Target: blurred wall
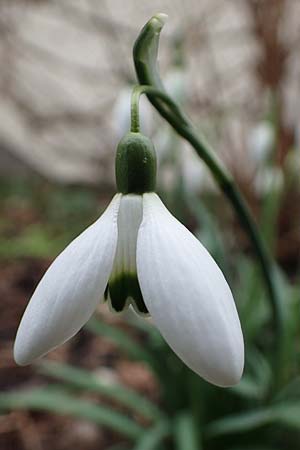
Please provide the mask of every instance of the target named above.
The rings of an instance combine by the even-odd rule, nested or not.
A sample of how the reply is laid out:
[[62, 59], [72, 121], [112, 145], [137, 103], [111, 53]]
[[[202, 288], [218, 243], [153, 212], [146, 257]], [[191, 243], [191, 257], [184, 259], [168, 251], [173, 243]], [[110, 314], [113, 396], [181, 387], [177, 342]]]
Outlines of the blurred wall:
[[[172, 74], [176, 61], [174, 48], [177, 41], [181, 40], [181, 69], [184, 76], [186, 108], [226, 159], [227, 164], [234, 165], [238, 156], [240, 170], [248, 170], [247, 142], [252, 129], [269, 114], [273, 99], [279, 106], [280, 132], [283, 136], [280, 157], [284, 158], [286, 148], [295, 144], [299, 131], [300, 97], [299, 93], [300, 67], [299, 53], [300, 35], [300, 2], [289, 0], [235, 0], [231, 1], [219, 0], [159, 0], [147, 2], [113, 0], [98, 2], [91, 0], [72, 2], [65, 0], [49, 1], [12, 0], [0, 2], [0, 96], [0, 143], [2, 168], [12, 167], [7, 157], [8, 150], [16, 161], [22, 161], [48, 178], [63, 182], [92, 183], [111, 182], [113, 173], [113, 157], [118, 137], [121, 112], [116, 107], [125, 88], [135, 80], [131, 55], [133, 42], [143, 24], [158, 11], [169, 13], [169, 20], [162, 33], [160, 56], [161, 69], [166, 81]], [[160, 120], [152, 112], [154, 124], [148, 133], [154, 134]], [[125, 101], [122, 115], [129, 113], [129, 104]]]

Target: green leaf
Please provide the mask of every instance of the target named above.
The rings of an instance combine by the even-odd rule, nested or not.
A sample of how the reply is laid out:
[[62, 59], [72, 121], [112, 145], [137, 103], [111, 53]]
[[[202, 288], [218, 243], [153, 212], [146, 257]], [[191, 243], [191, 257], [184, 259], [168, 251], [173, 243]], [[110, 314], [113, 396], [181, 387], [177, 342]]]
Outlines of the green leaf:
[[273, 409], [274, 421], [282, 425], [288, 426], [288, 427], [300, 429], [300, 402], [290, 402], [292, 403], [277, 404]]
[[263, 237], [271, 252], [274, 253], [274, 248], [276, 240], [276, 235], [278, 231], [276, 226], [273, 225], [277, 223], [277, 220], [281, 204], [282, 195], [282, 191], [279, 189], [273, 189], [263, 198], [263, 204], [261, 209], [262, 213], [260, 220], [260, 229]]
[[113, 341], [132, 358], [137, 360], [141, 360], [147, 362], [151, 366], [156, 363], [151, 353], [147, 352], [143, 347], [132, 339], [124, 332], [120, 330], [115, 327], [99, 321], [99, 320], [93, 317], [86, 325], [87, 329], [95, 334], [107, 337]]
[[234, 297], [238, 299], [238, 307], [240, 319], [243, 326], [243, 333], [248, 341], [255, 339], [269, 319], [270, 317], [270, 310], [266, 300], [261, 278], [256, 263], [249, 259], [239, 255], [239, 262], [237, 267], [238, 271], [238, 282], [234, 289]]
[[198, 238], [209, 251], [217, 262], [223, 271], [223, 272], [228, 273], [228, 269], [227, 264], [228, 258], [224, 255], [226, 254], [225, 250], [224, 245], [218, 225], [215, 222], [210, 212], [206, 206], [196, 195], [189, 192], [185, 190], [185, 200], [189, 209], [191, 213], [195, 215], [198, 225], [201, 230], [201, 234]]
[[263, 409], [259, 410], [256, 410], [244, 413], [240, 413], [222, 418], [211, 423], [207, 426], [206, 431], [208, 436], [212, 437], [234, 433], [241, 433], [255, 429], [263, 426], [271, 422], [273, 418], [272, 410], [268, 409]]
[[[162, 421], [151, 429], [146, 431], [143, 436], [139, 440], [133, 450], [161, 450], [160, 444], [165, 437], [167, 437], [170, 432], [170, 428], [169, 423], [165, 421]], [[191, 450], [193, 449], [188, 449]]]
[[146, 319], [139, 317], [141, 316], [131, 314], [127, 316], [125, 316], [125, 318], [126, 322], [131, 326], [142, 332], [147, 334], [147, 336], [150, 340], [150, 342], [154, 344], [156, 346], [160, 346], [164, 344], [165, 342], [156, 327]]
[[251, 445], [249, 446], [240, 446], [232, 448], [229, 449], [232, 450], [277, 450], [274, 448], [268, 447], [261, 445], [263, 446], [258, 445], [260, 446], [255, 445]]
[[255, 399], [259, 399], [261, 398], [263, 393], [261, 387], [258, 383], [253, 377], [248, 375], [244, 375], [242, 379], [237, 385], [230, 388], [229, 389], [230, 391], [239, 396], [244, 398]]
[[117, 384], [109, 385], [103, 383], [93, 374], [86, 370], [80, 369], [64, 364], [44, 360], [37, 365], [39, 371], [44, 374], [58, 379], [62, 381], [70, 383], [72, 387], [76, 387], [88, 391], [96, 392], [102, 395], [115, 400], [121, 404], [133, 410], [148, 419], [153, 420], [159, 420], [162, 418], [162, 414], [156, 405], [155, 405], [144, 397], [129, 389]]
[[201, 450], [202, 446], [197, 438], [198, 433], [195, 428], [195, 424], [194, 419], [189, 412], [183, 412], [176, 417], [175, 422], [174, 437], [176, 445], [176, 450]]
[[233, 415], [220, 419], [209, 424], [206, 430], [209, 437], [213, 437], [223, 435], [241, 433], [253, 430], [269, 424], [277, 424], [286, 427], [300, 429], [300, 402], [292, 402], [288, 403], [282, 403], [273, 405], [268, 408], [256, 410], [248, 412]]
[[75, 398], [60, 388], [55, 387], [43, 388], [0, 394], [0, 409], [5, 410], [26, 409], [48, 411], [63, 415], [69, 415], [88, 420], [97, 424], [105, 426], [132, 439], [140, 438], [144, 434], [144, 429], [133, 421], [120, 413], [115, 412], [109, 408], [94, 404], [86, 400]]
[[298, 401], [300, 398], [300, 376], [298, 376], [293, 379], [281, 389], [274, 399], [276, 401], [293, 400], [297, 399]]
[[233, 393], [245, 398], [260, 400], [264, 398], [268, 394], [272, 380], [272, 371], [269, 363], [265, 356], [257, 349], [253, 347], [250, 347], [247, 352], [246, 365], [247, 369], [247, 373], [243, 376], [241, 380], [237, 385], [228, 389]]

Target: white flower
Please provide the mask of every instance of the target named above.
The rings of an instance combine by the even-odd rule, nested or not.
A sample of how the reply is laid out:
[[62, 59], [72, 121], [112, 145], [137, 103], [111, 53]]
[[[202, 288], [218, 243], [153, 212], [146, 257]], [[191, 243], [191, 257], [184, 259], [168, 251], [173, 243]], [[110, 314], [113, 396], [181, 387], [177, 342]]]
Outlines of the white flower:
[[113, 310], [120, 311], [131, 304], [136, 311], [145, 314], [150, 313], [155, 324], [173, 350], [191, 369], [210, 382], [220, 386], [229, 386], [238, 382], [242, 374], [244, 361], [243, 337], [234, 301], [229, 287], [220, 269], [204, 247], [185, 227], [172, 216], [154, 192], [140, 194], [116, 194], [107, 209], [98, 220], [79, 236], [57, 257], [40, 282], [25, 312], [17, 334], [14, 350], [14, 356], [17, 363], [23, 365], [28, 364], [71, 338], [90, 318], [100, 301], [107, 301]]
[[248, 138], [247, 145], [248, 150], [249, 154], [256, 165], [260, 165], [266, 162], [270, 155], [275, 141], [275, 133], [274, 126], [270, 122], [266, 121], [262, 121], [252, 128]]
[[282, 169], [279, 167], [272, 166], [274, 167], [262, 167], [257, 171], [254, 182], [254, 187], [258, 195], [266, 195], [272, 192], [279, 192], [283, 189], [284, 183], [284, 175]]

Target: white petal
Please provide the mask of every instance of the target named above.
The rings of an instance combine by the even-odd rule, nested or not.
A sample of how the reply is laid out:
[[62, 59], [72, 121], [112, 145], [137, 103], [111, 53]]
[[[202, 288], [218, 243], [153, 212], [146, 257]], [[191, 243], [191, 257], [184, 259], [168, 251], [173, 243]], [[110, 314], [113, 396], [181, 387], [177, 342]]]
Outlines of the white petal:
[[193, 370], [208, 381], [219, 386], [229, 386], [237, 383], [242, 375], [244, 360], [244, 349], [242, 332], [234, 301], [229, 287], [221, 271], [213, 259], [199, 241], [179, 222], [170, 214], [156, 194], [143, 194], [143, 221], [139, 229], [137, 247], [137, 264], [138, 278], [145, 303], [155, 323], [168, 343], [178, 356]]
[[14, 357], [17, 363], [21, 365], [29, 364], [35, 359], [43, 355], [72, 337], [88, 320], [102, 298], [111, 272], [117, 243], [117, 218], [121, 195], [117, 194], [101, 217], [70, 244], [55, 260], [45, 274], [35, 291], [25, 312], [17, 333], [14, 349]]

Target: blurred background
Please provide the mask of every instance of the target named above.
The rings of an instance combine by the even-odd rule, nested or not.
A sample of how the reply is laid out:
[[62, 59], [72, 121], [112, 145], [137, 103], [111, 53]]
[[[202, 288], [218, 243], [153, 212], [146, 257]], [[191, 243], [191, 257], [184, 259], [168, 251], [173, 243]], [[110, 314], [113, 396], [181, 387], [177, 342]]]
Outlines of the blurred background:
[[[126, 1], [0, 0], [0, 210], [0, 450], [69, 450], [75, 447], [85, 450], [167, 449], [190, 450], [200, 449], [245, 450], [298, 449], [300, 436], [299, 260], [300, 236], [300, 0], [154, 0], [150, 2]], [[159, 156], [158, 191], [168, 207], [207, 247], [222, 268], [235, 295], [246, 340], [246, 366], [244, 378], [238, 387], [224, 390], [208, 385], [182, 365], [149, 322], [141, 321], [132, 315], [113, 316], [103, 306], [88, 326], [69, 342], [49, 355], [46, 362], [33, 367], [17, 367], [12, 358], [13, 341], [20, 318], [36, 285], [53, 258], [78, 234], [100, 215], [115, 192], [114, 159], [116, 145], [129, 126], [130, 90], [136, 81], [132, 59], [132, 46], [143, 24], [156, 12], [167, 12], [169, 19], [162, 32], [159, 55], [161, 76], [170, 95], [180, 103], [228, 167], [248, 202], [268, 247], [278, 265], [278, 281], [284, 302], [287, 334], [283, 362], [275, 365], [271, 345], [273, 328], [264, 286], [250, 245], [231, 208], [217, 188], [204, 165], [143, 97], [141, 104], [141, 128], [154, 142]]]

